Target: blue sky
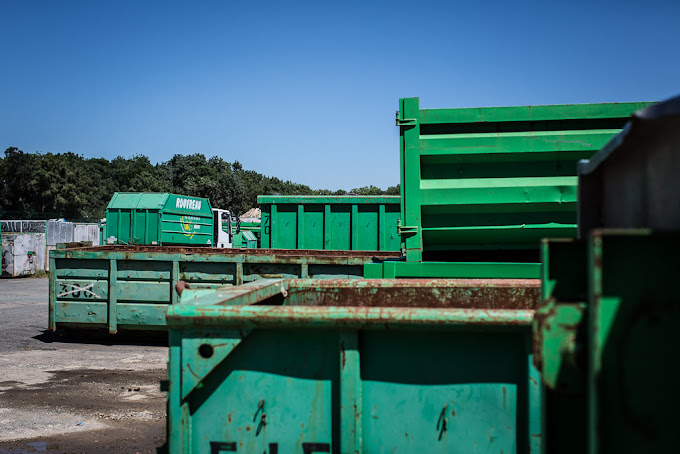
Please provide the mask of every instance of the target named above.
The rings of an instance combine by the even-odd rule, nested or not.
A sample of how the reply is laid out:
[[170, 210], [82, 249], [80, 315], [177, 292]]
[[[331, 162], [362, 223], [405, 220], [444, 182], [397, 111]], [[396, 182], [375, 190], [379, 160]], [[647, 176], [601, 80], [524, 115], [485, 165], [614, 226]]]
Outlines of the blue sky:
[[167, 2], [16, 1], [0, 0], [0, 150], [14, 145], [27, 152], [73, 152], [89, 157], [148, 155], [153, 163], [166, 160], [176, 153], [201, 153], [243, 163], [246, 168], [319, 188], [345, 189], [372, 184], [385, 188], [399, 182], [398, 128], [393, 123], [399, 97], [420, 96], [422, 108], [661, 100], [680, 93], [680, 1], [530, 2], [413, 1], [365, 2]]

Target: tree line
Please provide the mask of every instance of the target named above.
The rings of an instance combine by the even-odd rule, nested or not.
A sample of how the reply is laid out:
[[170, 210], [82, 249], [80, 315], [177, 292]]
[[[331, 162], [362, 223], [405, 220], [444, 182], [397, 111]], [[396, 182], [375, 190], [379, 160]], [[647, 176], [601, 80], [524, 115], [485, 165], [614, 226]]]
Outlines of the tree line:
[[[231, 163], [219, 157], [208, 158], [200, 153], [189, 155], [176, 154], [170, 160], [153, 165], [146, 156], [137, 155], [130, 158], [118, 157], [112, 160], [101, 158], [87, 158], [74, 153], [26, 153], [15, 147], [5, 149], [4, 158], [0, 156], [0, 219], [42, 219], [63, 218], [74, 221], [96, 222], [105, 216], [105, 210], [114, 192], [165, 192], [209, 198], [213, 207], [228, 209], [241, 214], [257, 205], [257, 195], [343, 195], [348, 193], [344, 190], [313, 190], [309, 186], [263, 175], [253, 170], [245, 170], [238, 161]], [[386, 191], [372, 185], [364, 187], [351, 189], [349, 193], [358, 195], [399, 195], [399, 185], [390, 187]]]

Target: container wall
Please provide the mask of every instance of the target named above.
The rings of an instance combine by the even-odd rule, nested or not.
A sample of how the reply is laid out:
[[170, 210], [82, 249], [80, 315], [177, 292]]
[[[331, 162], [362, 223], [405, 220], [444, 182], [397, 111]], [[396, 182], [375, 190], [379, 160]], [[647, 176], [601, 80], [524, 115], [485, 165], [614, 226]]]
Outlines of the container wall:
[[284, 254], [254, 254], [237, 250], [206, 252], [181, 248], [153, 248], [149, 251], [136, 252], [129, 248], [109, 247], [51, 251], [50, 268], [54, 270], [50, 280], [50, 329], [61, 326], [107, 327], [114, 334], [118, 328], [135, 329], [165, 329], [165, 313], [168, 304], [177, 303], [177, 295], [173, 288], [179, 280], [202, 286], [235, 285], [267, 278], [289, 278], [306, 277], [323, 279], [332, 278], [362, 278], [364, 263], [371, 261], [374, 254], [351, 256], [344, 255], [320, 257], [305, 254], [292, 256]]
[[[474, 109], [420, 109], [418, 97], [401, 99], [397, 122], [401, 131], [401, 151], [402, 231], [408, 261], [436, 260], [461, 261], [461, 254], [474, 258], [474, 252], [454, 252], [450, 251], [533, 250], [534, 254], [504, 252], [503, 261], [512, 261], [513, 256], [538, 262], [538, 241], [545, 237], [576, 237], [576, 210], [577, 160], [589, 158], [620, 130], [632, 113], [649, 103], [633, 103], [480, 108]], [[489, 253], [481, 253], [482, 261], [500, 261], [487, 258]]]
[[209, 246], [213, 246], [213, 221], [212, 214], [210, 217], [191, 215], [186, 215], [177, 213], [163, 212], [161, 220], [162, 240], [162, 244], [169, 245], [173, 244]]
[[542, 306], [536, 313], [534, 331], [535, 358], [545, 386], [544, 428], [547, 453], [672, 452], [677, 446], [677, 430], [672, 422], [680, 400], [675, 391], [680, 375], [674, 362], [667, 360], [680, 354], [677, 339], [677, 327], [680, 320], [677, 301], [670, 286], [680, 269], [675, 257], [680, 253], [680, 236], [676, 233], [653, 234], [648, 231], [594, 231], [588, 241], [570, 242], [551, 241], [546, 244], [544, 291]]
[[44, 271], [46, 262], [46, 237], [44, 233], [21, 233], [19, 234], [3, 234], [2, 242], [3, 266], [3, 276], [11, 277], [26, 276], [34, 274], [39, 271]]
[[[191, 307], [174, 306], [169, 316], [170, 338], [168, 413], [168, 439], [170, 452], [199, 453], [220, 450], [240, 452], [292, 453], [335, 452], [389, 453], [394, 452], [540, 452], [541, 445], [539, 377], [531, 362], [529, 323], [532, 311], [502, 311], [503, 317], [494, 318], [495, 311], [376, 307], [321, 307], [301, 294], [293, 305], [286, 302], [296, 291], [288, 286], [282, 305], [259, 304], [230, 311], [228, 299], [213, 308], [191, 299]], [[390, 300], [381, 300], [378, 289], [374, 289], [371, 304], [387, 306]], [[414, 288], [412, 294], [415, 303], [420, 289]], [[428, 295], [436, 284], [426, 283]]]
[[286, 249], [393, 251], [400, 251], [400, 239], [397, 233], [397, 224], [399, 217], [399, 197], [355, 197], [351, 196], [319, 197], [259, 196], [258, 201], [262, 208], [262, 219], [261, 242], [263, 248]]

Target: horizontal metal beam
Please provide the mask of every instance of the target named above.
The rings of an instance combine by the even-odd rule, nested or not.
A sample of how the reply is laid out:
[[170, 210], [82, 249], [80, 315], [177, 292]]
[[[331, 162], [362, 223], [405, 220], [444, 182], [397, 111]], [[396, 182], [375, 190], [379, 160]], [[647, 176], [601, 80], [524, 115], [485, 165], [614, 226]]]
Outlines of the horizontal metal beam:
[[333, 328], [366, 329], [419, 328], [432, 329], [437, 328], [444, 329], [474, 327], [529, 327], [533, 319], [534, 310], [503, 310], [398, 308], [388, 307], [376, 308], [354, 307], [274, 306], [188, 306], [178, 305], [170, 307], [167, 316], [168, 325], [172, 327], [189, 326], [208, 326], [239, 329], [248, 328]]
[[434, 109], [421, 109], [419, 113], [420, 124], [466, 123], [512, 121], [539, 121], [597, 119], [622, 118], [629, 118], [631, 113], [652, 104], [652, 102], [630, 102], [624, 103], [575, 104], [565, 105], [548, 105], [472, 108]]

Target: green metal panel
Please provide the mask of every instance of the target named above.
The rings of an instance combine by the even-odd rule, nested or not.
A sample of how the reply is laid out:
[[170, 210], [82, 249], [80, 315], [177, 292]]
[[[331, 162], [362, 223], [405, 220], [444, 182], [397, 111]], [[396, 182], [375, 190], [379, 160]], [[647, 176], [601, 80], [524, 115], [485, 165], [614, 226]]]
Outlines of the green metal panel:
[[[539, 240], [544, 237], [576, 237], [576, 161], [588, 158], [618, 132], [633, 112], [650, 103], [634, 103], [501, 107], [466, 109], [420, 109], [418, 98], [405, 98], [401, 99], [396, 124], [400, 126], [401, 172], [401, 221], [400, 230], [408, 262], [428, 260], [460, 261], [460, 251], [509, 250], [537, 250]], [[479, 261], [501, 261], [487, 259], [485, 254]], [[526, 258], [526, 251], [516, 254]], [[506, 252], [503, 257], [513, 257]]]
[[[170, 349], [168, 373], [168, 451], [188, 453], [219, 452], [296, 453], [331, 452], [353, 453], [432, 452], [539, 452], [541, 445], [540, 422], [540, 377], [532, 366], [529, 328], [537, 295], [521, 297], [501, 307], [476, 309], [475, 292], [483, 291], [488, 282], [422, 281], [351, 281], [271, 280], [232, 288], [183, 292], [181, 303], [169, 308]], [[505, 293], [521, 290], [509, 285]]]
[[677, 447], [677, 431], [674, 421], [680, 399], [677, 389], [680, 373], [673, 360], [680, 355], [680, 345], [675, 340], [680, 317], [676, 297], [669, 287], [680, 271], [676, 258], [680, 252], [680, 234], [654, 234], [644, 230], [595, 230], [588, 241], [549, 241], [544, 244], [544, 281], [543, 300], [534, 321], [534, 359], [545, 384], [544, 415], [545, 448], [548, 453], [674, 452]]
[[386, 278], [390, 279], [399, 278], [436, 278], [459, 279], [485, 278], [516, 279], [540, 279], [540, 263], [478, 262], [419, 262], [387, 261], [382, 263], [368, 263], [364, 265], [364, 278]]
[[669, 235], [601, 234], [594, 233], [591, 238], [588, 263], [590, 278], [590, 310], [588, 322], [588, 357], [589, 453], [638, 452], [671, 452], [677, 449], [677, 428], [675, 423], [680, 396], [677, 391], [677, 384], [680, 380], [680, 370], [672, 359], [680, 357], [680, 345], [677, 341], [677, 328], [680, 321], [677, 298], [669, 287], [680, 271], [680, 266], [676, 258], [680, 252], [680, 236], [676, 234]]
[[209, 200], [195, 197], [163, 193], [115, 193], [107, 208], [107, 244], [150, 245], [170, 245], [174, 244], [211, 246], [213, 242], [213, 214]]
[[571, 453], [587, 451], [586, 423], [588, 414], [587, 409], [584, 335], [588, 294], [588, 275], [586, 266], [587, 246], [585, 242], [571, 239], [542, 240], [541, 251], [543, 267], [541, 305], [536, 312], [533, 327], [534, 360], [544, 382], [543, 417], [544, 453]]
[[399, 197], [395, 196], [258, 196], [258, 202], [261, 206], [262, 216], [261, 244], [263, 248], [286, 249], [393, 251], [400, 251], [400, 240], [396, 229], [399, 216]]
[[233, 236], [233, 248], [246, 248], [251, 249], [258, 248], [258, 239], [255, 235], [254, 231], [246, 230], [242, 230]]
[[238, 285], [266, 278], [291, 278], [308, 277], [318, 279], [339, 278], [362, 278], [364, 265], [375, 257], [386, 258], [399, 256], [397, 252], [377, 252], [365, 253], [354, 251], [335, 252], [319, 251], [300, 251], [248, 249], [216, 249], [181, 247], [105, 246], [50, 251], [50, 317], [49, 328], [53, 330], [60, 326], [107, 327], [113, 334], [119, 329], [165, 329], [164, 313], [168, 305], [176, 301], [175, 284], [181, 280], [196, 286]]

